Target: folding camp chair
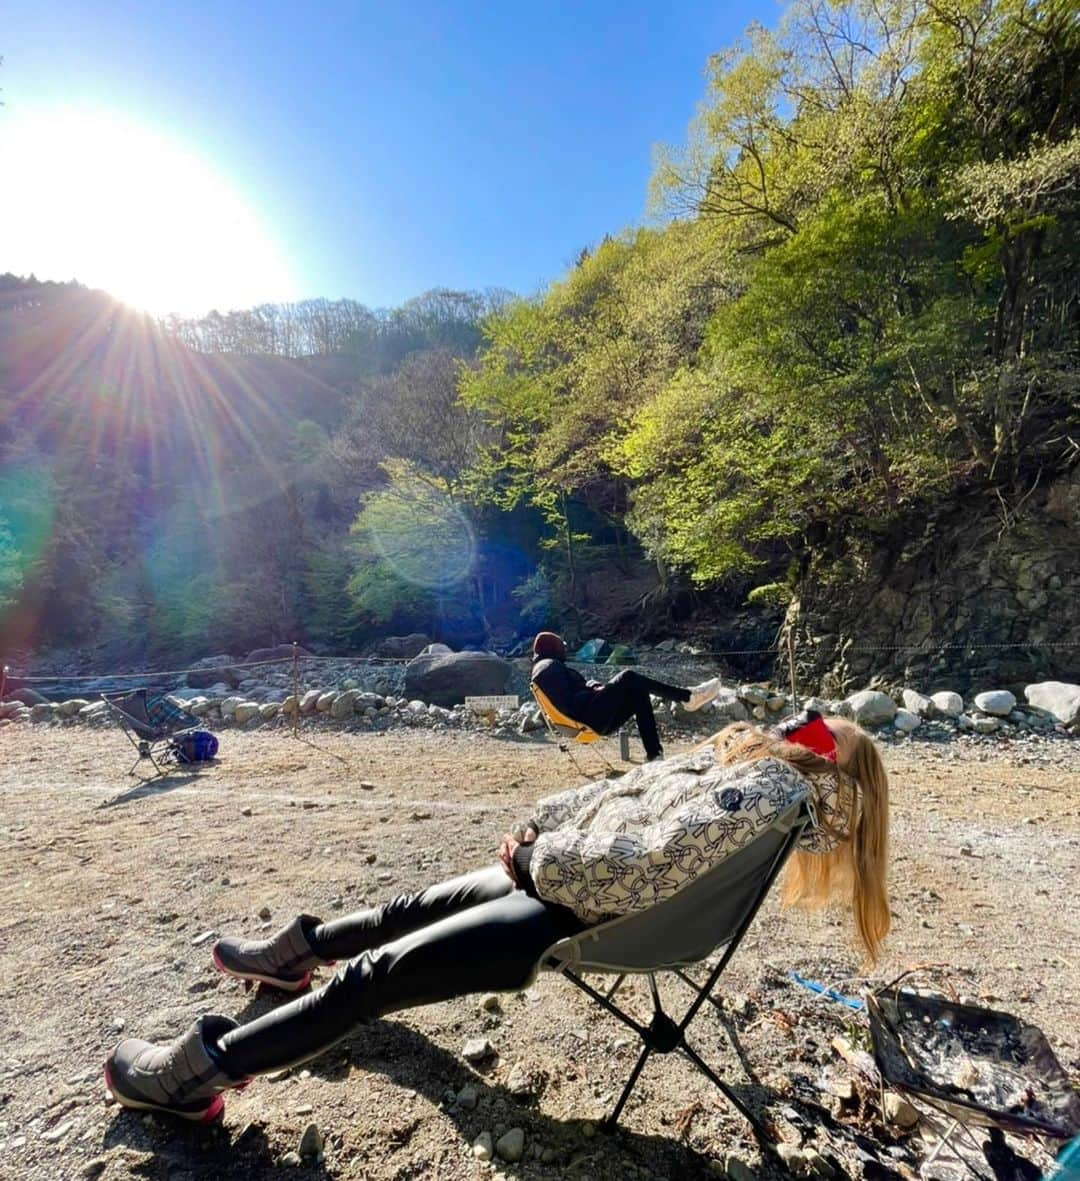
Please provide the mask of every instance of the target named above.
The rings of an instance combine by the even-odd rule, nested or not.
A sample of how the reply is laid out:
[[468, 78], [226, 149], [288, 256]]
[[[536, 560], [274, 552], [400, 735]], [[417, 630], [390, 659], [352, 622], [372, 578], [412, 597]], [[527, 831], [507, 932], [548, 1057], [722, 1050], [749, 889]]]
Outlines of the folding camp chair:
[[[762, 1122], [685, 1040], [686, 1031], [706, 1000], [722, 1011], [721, 1002], [710, 995], [810, 818], [804, 799], [794, 803], [748, 845], [685, 886], [671, 898], [645, 912], [623, 916], [590, 928], [556, 944], [547, 952], [544, 966], [559, 972], [640, 1036], [644, 1047], [605, 1126], [612, 1131], [650, 1055], [680, 1050], [725, 1096], [749, 1122], [764, 1149], [773, 1145]], [[618, 1007], [612, 1000], [628, 974], [647, 974], [654, 1008], [651, 1022], [645, 1026]], [[656, 979], [660, 971], [670, 971], [697, 995], [679, 1020], [664, 1011]], [[684, 970], [703, 961], [722, 945], [725, 949], [703, 984], [697, 984]], [[580, 972], [618, 975], [613, 986], [604, 994], [582, 980]]]
[[185, 731], [199, 727], [199, 720], [161, 692], [150, 694], [144, 687], [124, 694], [102, 695], [108, 709], [139, 754], [128, 773], [133, 774], [140, 761], [148, 757], [159, 775], [166, 773], [161, 764], [167, 762], [175, 756], [175, 740]]
[[[560, 749], [568, 754], [577, 769], [581, 771], [573, 757], [569, 747], [571, 742], [581, 745], [588, 745], [599, 741], [602, 736], [583, 723], [570, 718], [557, 709], [545, 693], [534, 683], [530, 683], [530, 688], [549, 733], [557, 740]], [[619, 732], [620, 758], [625, 762], [629, 761], [629, 734], [624, 726]], [[602, 755], [609, 769], [615, 770], [607, 759]]]

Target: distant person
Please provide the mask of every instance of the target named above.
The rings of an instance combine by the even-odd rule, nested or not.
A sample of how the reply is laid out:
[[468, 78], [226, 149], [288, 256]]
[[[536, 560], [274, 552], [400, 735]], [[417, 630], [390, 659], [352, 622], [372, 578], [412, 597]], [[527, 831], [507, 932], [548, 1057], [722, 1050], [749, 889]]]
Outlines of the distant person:
[[588, 680], [566, 664], [567, 652], [564, 640], [554, 632], [541, 632], [534, 639], [531, 680], [563, 715], [588, 727], [600, 735], [613, 734], [633, 716], [645, 749], [646, 760], [650, 761], [664, 757], [650, 695], [681, 703], [689, 711], [696, 711], [715, 698], [721, 686], [720, 678], [713, 678], [687, 689], [661, 682], [629, 669], [618, 672], [607, 684]]
[[314, 970], [337, 962], [340, 966], [325, 985], [241, 1025], [227, 1016], [206, 1014], [168, 1045], [127, 1037], [112, 1050], [105, 1065], [106, 1085], [121, 1105], [208, 1123], [222, 1114], [224, 1093], [255, 1077], [317, 1057], [365, 1022], [399, 1010], [489, 991], [515, 991], [527, 986], [553, 944], [613, 916], [648, 911], [745, 846], [794, 803], [806, 799], [811, 819], [788, 866], [786, 901], [825, 904], [836, 887], [847, 891], [861, 943], [873, 959], [889, 927], [890, 915], [885, 883], [889, 793], [886, 775], [873, 740], [850, 721], [817, 718], [772, 734], [738, 722], [687, 754], [633, 769], [624, 777], [585, 783], [539, 801], [501, 842], [499, 863], [327, 922], [302, 914], [267, 940], [220, 939], [212, 950], [215, 966], [232, 976], [294, 992], [309, 988]]

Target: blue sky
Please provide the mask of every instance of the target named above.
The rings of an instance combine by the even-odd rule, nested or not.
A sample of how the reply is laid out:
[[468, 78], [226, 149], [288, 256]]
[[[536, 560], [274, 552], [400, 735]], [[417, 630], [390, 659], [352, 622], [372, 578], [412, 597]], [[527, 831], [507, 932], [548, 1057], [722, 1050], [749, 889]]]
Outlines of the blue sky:
[[[773, 3], [661, 2], [519, 3], [169, 3], [37, 1], [9, 7], [0, 28], [1, 125], [53, 104], [119, 111], [196, 153], [243, 195], [287, 262], [295, 296], [350, 296], [375, 306], [393, 305], [434, 285], [467, 288], [502, 286], [527, 294], [562, 272], [581, 247], [643, 218], [654, 143], [680, 141], [703, 93], [706, 57], [734, 40], [753, 18], [773, 26], [781, 10]], [[24, 233], [16, 248], [10, 226], [0, 230], [0, 270], [23, 268], [34, 246]]]

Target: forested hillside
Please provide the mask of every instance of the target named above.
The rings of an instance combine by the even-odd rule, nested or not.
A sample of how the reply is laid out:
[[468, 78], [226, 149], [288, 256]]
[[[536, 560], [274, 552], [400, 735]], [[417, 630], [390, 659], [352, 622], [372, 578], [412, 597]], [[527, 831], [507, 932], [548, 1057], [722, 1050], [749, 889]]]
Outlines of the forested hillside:
[[90, 291], [6, 277], [0, 297], [0, 600], [5, 644], [38, 649], [93, 643], [119, 653], [194, 655], [292, 638], [342, 650], [385, 631], [420, 629], [459, 642], [488, 642], [547, 623], [579, 633], [607, 625], [656, 631], [677, 624], [722, 645], [718, 614], [752, 603], [767, 636], [786, 610], [806, 677], [843, 682], [884, 666], [853, 655], [865, 646], [920, 648], [885, 660], [932, 678], [947, 644], [1025, 644], [1014, 671], [1064, 673], [1077, 662], [1072, 625], [1080, 586], [1078, 464], [1080, 456], [1080, 18], [1070, 0], [962, 0], [832, 4], [799, 0], [775, 34], [759, 28], [708, 62], [706, 95], [684, 143], [657, 156], [652, 224], [607, 236], [544, 292], [532, 298], [433, 292], [389, 313], [327, 300], [155, 324]]

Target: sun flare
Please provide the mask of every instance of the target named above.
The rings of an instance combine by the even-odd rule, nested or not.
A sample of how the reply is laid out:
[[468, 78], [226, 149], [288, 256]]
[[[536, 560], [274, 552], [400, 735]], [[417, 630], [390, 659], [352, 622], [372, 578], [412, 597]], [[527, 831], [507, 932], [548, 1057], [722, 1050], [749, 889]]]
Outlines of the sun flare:
[[161, 315], [171, 312], [189, 315], [296, 298], [291, 276], [274, 240], [245, 196], [203, 158], [177, 141], [114, 113], [59, 110], [20, 119], [8, 115], [0, 124], [0, 154], [6, 179], [0, 189], [0, 269], [52, 279], [75, 278], [88, 286], [100, 287], [133, 306]]

